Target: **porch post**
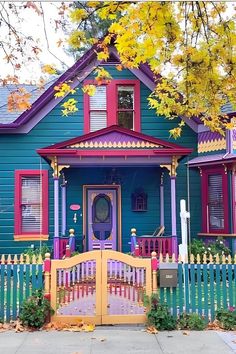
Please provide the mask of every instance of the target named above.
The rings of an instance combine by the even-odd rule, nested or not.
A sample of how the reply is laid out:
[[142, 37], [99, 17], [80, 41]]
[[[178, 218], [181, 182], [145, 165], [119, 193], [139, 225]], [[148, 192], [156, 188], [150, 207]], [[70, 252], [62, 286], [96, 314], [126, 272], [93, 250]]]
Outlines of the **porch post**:
[[53, 173], [54, 193], [54, 236], [53, 245], [54, 259], [59, 259], [60, 255], [60, 247], [59, 228], [59, 170], [58, 166], [57, 157], [55, 156], [54, 155], [51, 165], [53, 169]]
[[164, 226], [165, 225], [164, 220], [164, 188], [163, 179], [164, 173], [161, 173], [160, 190], [160, 226]]
[[171, 184], [171, 218], [172, 238], [172, 253], [174, 253], [177, 257], [178, 251], [177, 235], [176, 224], [176, 170], [178, 162], [177, 161], [177, 157], [173, 156], [172, 158], [172, 162], [170, 174]]
[[55, 177], [54, 175], [54, 240], [53, 244], [54, 250], [54, 259], [59, 259], [60, 249], [59, 229], [59, 177]]
[[65, 236], [66, 232], [66, 192], [67, 180], [66, 182], [64, 174], [62, 174], [63, 180], [62, 179], [61, 190], [62, 191], [61, 198], [61, 219], [62, 217], [61, 232], [62, 236]]

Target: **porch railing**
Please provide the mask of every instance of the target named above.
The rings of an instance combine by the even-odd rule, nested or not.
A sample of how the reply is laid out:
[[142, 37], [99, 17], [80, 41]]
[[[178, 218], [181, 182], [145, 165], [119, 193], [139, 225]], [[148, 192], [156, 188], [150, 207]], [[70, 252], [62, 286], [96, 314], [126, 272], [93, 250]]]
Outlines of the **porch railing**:
[[147, 236], [137, 236], [137, 238], [136, 238], [139, 251], [139, 256], [144, 257], [151, 257], [151, 252], [156, 252], [158, 257], [159, 256], [161, 252], [164, 257], [165, 257], [167, 253], [172, 255], [172, 237], [170, 236], [161, 236], [157, 237]]

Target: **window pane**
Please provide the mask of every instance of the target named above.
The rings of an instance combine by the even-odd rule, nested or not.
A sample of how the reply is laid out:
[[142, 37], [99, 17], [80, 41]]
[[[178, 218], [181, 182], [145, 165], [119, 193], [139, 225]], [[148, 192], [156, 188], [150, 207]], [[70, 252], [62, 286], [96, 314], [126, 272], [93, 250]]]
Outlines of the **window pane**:
[[223, 187], [222, 183], [223, 181], [222, 176], [221, 174], [217, 174], [215, 175], [209, 175], [208, 178], [208, 203], [209, 223], [209, 227], [214, 230], [219, 228], [219, 230], [224, 229], [224, 215], [223, 194]]
[[22, 177], [21, 182], [22, 194], [21, 201], [23, 204], [30, 203], [36, 203], [40, 201], [40, 176], [31, 176], [27, 177]]
[[125, 128], [133, 130], [133, 112], [127, 111], [129, 112], [118, 112], [118, 125]]
[[96, 87], [96, 91], [94, 95], [89, 97], [90, 101], [90, 110], [106, 110], [107, 107], [106, 102], [106, 86], [104, 85], [100, 86], [98, 86]]
[[105, 128], [107, 125], [107, 113], [105, 112], [99, 111], [95, 112], [97, 111], [93, 112], [90, 112], [90, 132], [96, 131], [100, 129]]
[[40, 205], [22, 205], [22, 232], [40, 232], [41, 226], [41, 214]]
[[134, 87], [132, 86], [118, 86], [118, 109], [134, 109]]

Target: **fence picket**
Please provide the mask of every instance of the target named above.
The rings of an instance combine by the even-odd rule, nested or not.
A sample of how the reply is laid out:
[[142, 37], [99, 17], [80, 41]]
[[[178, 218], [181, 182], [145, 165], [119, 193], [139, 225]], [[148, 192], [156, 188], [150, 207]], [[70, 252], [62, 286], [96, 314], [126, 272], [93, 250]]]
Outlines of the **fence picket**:
[[13, 275], [12, 284], [13, 288], [12, 299], [12, 318], [15, 319], [16, 319], [18, 313], [17, 308], [17, 290], [18, 292], [17, 286], [18, 280], [17, 267], [17, 263], [13, 265]]
[[185, 299], [185, 309], [186, 313], [189, 313], [190, 308], [189, 305], [189, 270], [188, 266], [189, 267], [188, 263], [185, 263], [184, 266], [184, 270], [185, 282], [184, 287], [185, 287], [184, 291]]
[[5, 300], [5, 289], [4, 291], [5, 285], [5, 265], [3, 262], [0, 267], [1, 271], [1, 285], [0, 289], [1, 293], [0, 300], [0, 317], [3, 321], [4, 317]]
[[195, 266], [194, 264], [190, 264], [190, 285], [191, 283], [190, 290], [191, 295], [190, 298], [191, 308], [192, 312], [196, 313], [196, 298], [195, 281]]
[[211, 319], [214, 319], [215, 315], [215, 311], [214, 296], [214, 273], [213, 264], [209, 264], [209, 273], [210, 279], [209, 277], [210, 283], [210, 309]]
[[227, 308], [227, 288], [226, 271], [226, 264], [222, 264], [222, 288], [223, 300], [222, 298], [223, 302], [223, 307], [226, 308]]
[[204, 315], [207, 319], [208, 315], [208, 279], [207, 264], [203, 264], [203, 281], [204, 297]]
[[11, 269], [12, 265], [11, 264], [7, 264], [7, 281], [7, 285], [6, 287], [7, 291], [6, 296], [6, 319], [8, 323], [10, 321], [11, 311], [10, 312], [11, 308]]
[[201, 264], [198, 264], [196, 265], [197, 269], [197, 303], [198, 313], [201, 317], [202, 315], [202, 283]]
[[183, 311], [183, 270], [182, 263], [178, 263], [178, 287], [179, 295], [178, 293], [179, 297], [179, 312], [182, 313]]
[[229, 297], [229, 306], [232, 307], [233, 307], [234, 303], [233, 302], [233, 289], [232, 272], [232, 264], [228, 264], [228, 281]]

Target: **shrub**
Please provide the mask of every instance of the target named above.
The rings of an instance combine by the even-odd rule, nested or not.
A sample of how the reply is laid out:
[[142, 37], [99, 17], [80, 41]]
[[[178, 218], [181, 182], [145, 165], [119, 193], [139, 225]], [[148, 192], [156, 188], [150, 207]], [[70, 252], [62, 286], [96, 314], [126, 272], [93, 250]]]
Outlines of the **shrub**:
[[30, 247], [24, 250], [23, 255], [25, 258], [27, 254], [28, 255], [30, 259], [30, 262], [32, 262], [32, 259], [35, 254], [37, 260], [40, 254], [44, 260], [45, 259], [45, 255], [46, 253], [50, 253], [50, 249], [49, 248], [46, 244], [42, 244], [41, 248], [34, 248]]
[[216, 312], [216, 318], [220, 323], [220, 325], [223, 329], [228, 330], [235, 330], [236, 328], [236, 309], [233, 307], [231, 307], [227, 309], [221, 309]]
[[148, 324], [154, 326], [156, 329], [161, 330], [172, 330], [176, 329], [176, 320], [170, 313], [166, 304], [160, 304], [158, 298], [156, 294], [155, 294], [151, 296], [150, 303], [150, 309], [147, 313]]
[[225, 240], [221, 237], [217, 237], [216, 241], [205, 244], [203, 240], [193, 239], [189, 248], [189, 254], [193, 254], [196, 261], [197, 254], [199, 254], [202, 261], [204, 253], [206, 255], [208, 260], [209, 260], [210, 253], [213, 257], [218, 254], [220, 258], [224, 255], [226, 256], [230, 255], [230, 250], [225, 244]]
[[184, 313], [182, 314], [181, 314], [178, 321], [178, 325], [180, 329], [199, 330], [204, 330], [206, 327], [206, 323], [205, 321], [202, 317], [195, 313], [191, 313], [189, 314]]
[[19, 317], [23, 325], [25, 325], [29, 327], [37, 329], [41, 328], [50, 314], [53, 314], [53, 311], [48, 300], [44, 298], [42, 291], [43, 290], [36, 290], [32, 295], [32, 296], [25, 300], [23, 302], [20, 312]]

